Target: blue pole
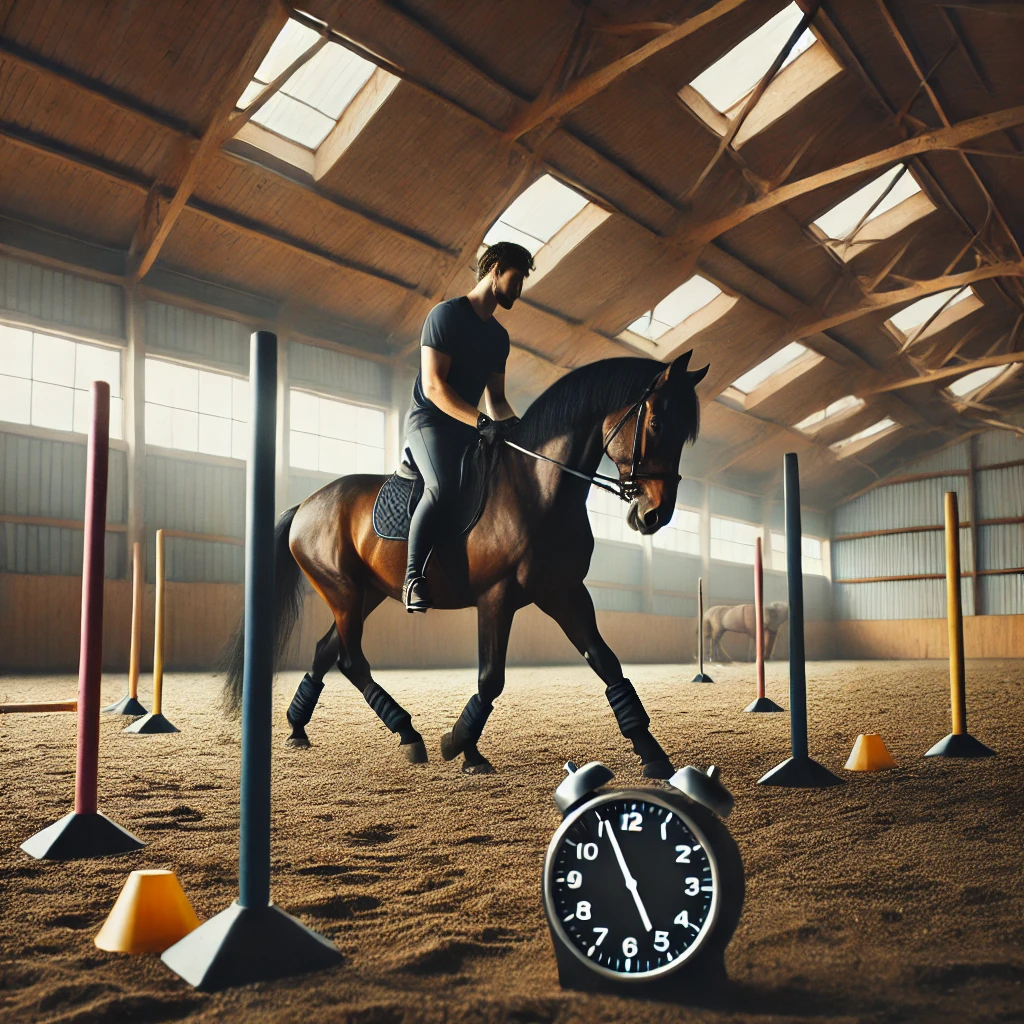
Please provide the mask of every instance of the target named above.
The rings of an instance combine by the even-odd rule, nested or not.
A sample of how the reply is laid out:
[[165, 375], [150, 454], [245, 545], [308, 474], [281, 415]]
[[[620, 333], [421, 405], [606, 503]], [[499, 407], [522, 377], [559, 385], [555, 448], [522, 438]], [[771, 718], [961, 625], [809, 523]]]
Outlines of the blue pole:
[[789, 664], [790, 668], [791, 753], [794, 758], [808, 756], [804, 622], [802, 566], [802, 535], [798, 457], [796, 453], [786, 453], [784, 459], [784, 486], [790, 638]]
[[244, 669], [243, 673], [239, 901], [242, 908], [264, 908], [270, 905], [271, 717], [274, 641], [274, 593], [275, 447], [277, 374], [277, 337], [272, 332], [258, 331], [251, 335], [250, 376], [250, 446], [246, 495]]

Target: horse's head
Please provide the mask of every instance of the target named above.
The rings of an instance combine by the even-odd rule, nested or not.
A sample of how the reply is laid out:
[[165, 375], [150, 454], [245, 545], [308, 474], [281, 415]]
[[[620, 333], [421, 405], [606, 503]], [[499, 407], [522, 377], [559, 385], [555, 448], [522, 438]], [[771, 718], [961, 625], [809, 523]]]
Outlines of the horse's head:
[[694, 388], [708, 372], [708, 365], [692, 373], [686, 369], [692, 352], [686, 351], [655, 378], [640, 402], [611, 414], [605, 421], [606, 433], [616, 432], [607, 447], [607, 453], [619, 470], [620, 479], [632, 492], [633, 498], [627, 514], [627, 521], [631, 528], [643, 534], [652, 534], [669, 521], [674, 511], [679, 477], [678, 471], [684, 443], [695, 441], [699, 430], [699, 402]]

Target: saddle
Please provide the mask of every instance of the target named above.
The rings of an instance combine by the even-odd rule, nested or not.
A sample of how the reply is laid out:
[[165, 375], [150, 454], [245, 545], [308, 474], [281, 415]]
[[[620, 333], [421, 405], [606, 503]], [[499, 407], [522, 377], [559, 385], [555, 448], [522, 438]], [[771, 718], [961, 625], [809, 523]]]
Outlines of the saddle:
[[[409, 449], [405, 448], [399, 469], [388, 478], [380, 489], [373, 507], [372, 520], [375, 532], [382, 540], [408, 541], [411, 518], [424, 493], [424, 482]], [[451, 503], [451, 515], [444, 517], [450, 527], [449, 538], [467, 534], [478, 522], [484, 510], [489, 477], [497, 458], [498, 445], [489, 445], [481, 439], [468, 447], [462, 459], [459, 494]]]

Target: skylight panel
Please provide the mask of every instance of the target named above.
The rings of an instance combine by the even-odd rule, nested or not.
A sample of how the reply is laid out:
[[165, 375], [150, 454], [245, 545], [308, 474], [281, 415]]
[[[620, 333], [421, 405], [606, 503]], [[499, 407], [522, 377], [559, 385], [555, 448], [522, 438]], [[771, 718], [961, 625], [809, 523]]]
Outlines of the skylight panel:
[[[993, 367], [980, 369], [967, 374], [948, 385], [947, 390], [957, 397], [963, 397], [978, 390], [1002, 374], [1006, 373], [1008, 368], [1004, 366]], [[1011, 364], [1011, 368], [1016, 369], [1021, 364]]]
[[[920, 192], [921, 188], [912, 174], [901, 165], [897, 165], [865, 185], [813, 222], [829, 239], [842, 240], [848, 238], [874, 203], [884, 196], [872, 212], [866, 223], [870, 222], [910, 197]], [[885, 194], [891, 184], [891, 190]]]
[[941, 309], [948, 310], [974, 293], [968, 285], [960, 289], [948, 289], [925, 297], [911, 304], [889, 318], [892, 324], [905, 334], [922, 325]]
[[831, 403], [824, 408], [810, 415], [795, 425], [795, 429], [810, 432], [819, 428], [827, 421], [864, 406], [864, 401], [852, 395], [848, 395]]
[[789, 366], [808, 351], [806, 347], [797, 342], [792, 342], [762, 362], [733, 382], [731, 386], [744, 394], [749, 394], [755, 390], [771, 376]]
[[840, 453], [845, 449], [856, 443], [879, 435], [897, 426], [893, 419], [886, 417], [872, 425], [848, 437], [829, 446], [833, 452]]
[[[291, 76], [280, 89], [251, 119], [254, 123], [314, 151], [335, 126], [345, 110], [373, 74], [375, 65], [333, 41], [325, 46]], [[318, 40], [319, 33], [291, 19], [284, 27], [236, 105], [242, 109], [249, 105], [262, 89], [286, 70], [288, 66]]]
[[717, 286], [698, 275], [694, 276], [669, 294], [651, 310], [629, 325], [628, 330], [651, 341], [656, 341], [692, 314], [703, 308], [720, 295], [722, 291]]
[[[764, 24], [703, 72], [690, 83], [711, 105], [725, 114], [749, 94], [764, 76], [803, 16], [801, 9], [794, 1]], [[812, 31], [808, 27], [791, 49], [782, 67], [788, 65], [817, 41]]]
[[524, 245], [533, 255], [588, 204], [588, 200], [550, 175], [545, 174], [515, 199], [484, 236], [484, 243], [488, 245], [498, 241], [510, 241]]

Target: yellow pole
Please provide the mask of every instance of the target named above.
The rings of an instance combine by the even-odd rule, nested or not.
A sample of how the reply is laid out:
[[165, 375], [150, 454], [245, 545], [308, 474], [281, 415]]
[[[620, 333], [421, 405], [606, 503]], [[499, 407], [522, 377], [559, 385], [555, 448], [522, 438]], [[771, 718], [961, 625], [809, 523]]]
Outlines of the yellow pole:
[[957, 496], [956, 491], [945, 492], [945, 527], [948, 642], [949, 647], [952, 735], [965, 735], [967, 731], [962, 609], [961, 602], [959, 524]]
[[138, 696], [138, 684], [141, 648], [143, 585], [142, 569], [139, 542], [134, 542], [133, 547], [133, 580], [130, 659], [129, 676], [129, 697], [136, 700]]
[[161, 714], [162, 710], [163, 655], [164, 647], [164, 592], [165, 588], [164, 547], [164, 530], [156, 530], [156, 569], [155, 592], [155, 617], [153, 671], [154, 703], [152, 712], [155, 716]]

